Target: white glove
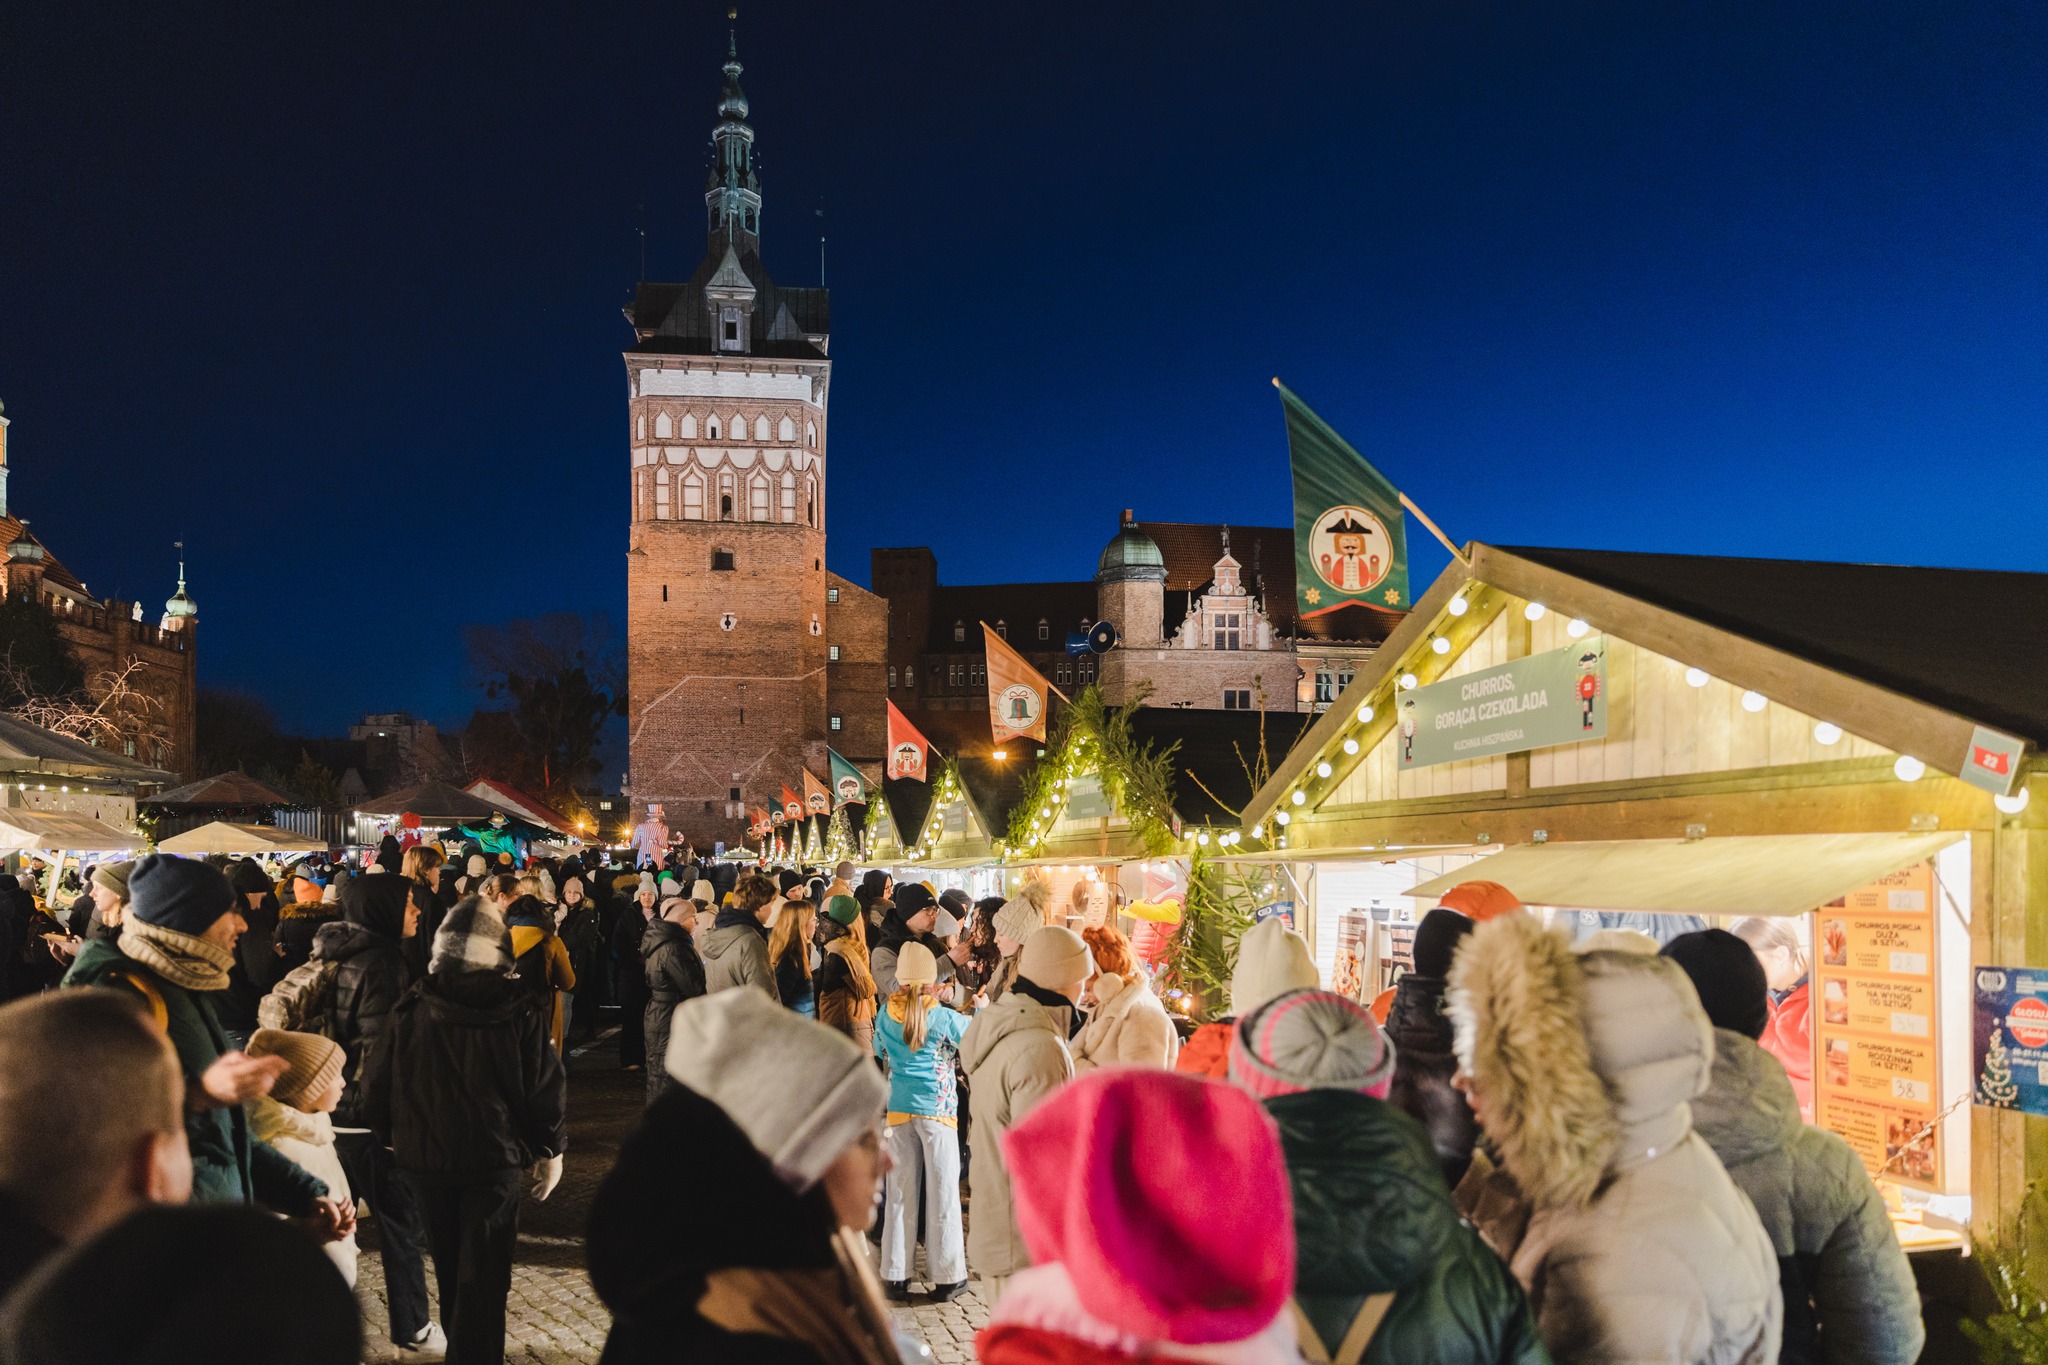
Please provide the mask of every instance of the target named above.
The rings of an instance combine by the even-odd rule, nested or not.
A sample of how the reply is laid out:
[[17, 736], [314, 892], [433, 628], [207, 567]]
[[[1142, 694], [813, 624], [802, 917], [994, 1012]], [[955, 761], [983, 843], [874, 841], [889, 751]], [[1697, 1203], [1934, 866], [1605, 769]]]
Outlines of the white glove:
[[531, 1167], [529, 1173], [532, 1179], [530, 1193], [537, 1202], [544, 1202], [553, 1192], [561, 1181], [564, 1167], [564, 1156], [560, 1154], [538, 1161]]

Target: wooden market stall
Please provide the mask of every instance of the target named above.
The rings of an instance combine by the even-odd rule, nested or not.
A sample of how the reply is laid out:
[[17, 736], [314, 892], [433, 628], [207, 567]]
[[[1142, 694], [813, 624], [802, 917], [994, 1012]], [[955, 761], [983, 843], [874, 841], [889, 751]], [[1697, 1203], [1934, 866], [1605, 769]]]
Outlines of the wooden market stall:
[[[891, 869], [898, 880], [930, 878], [940, 890], [958, 886], [974, 897], [1001, 894], [1004, 843], [1011, 813], [1023, 790], [1022, 763], [1017, 760], [962, 756], [939, 763], [930, 788], [929, 803], [912, 841], [901, 849], [901, 862]], [[908, 801], [907, 795], [900, 792], [892, 798], [885, 792], [885, 800]]]
[[1974, 966], [2048, 963], [2048, 811], [2030, 802], [2048, 735], [2048, 575], [1474, 546], [1442, 576], [1244, 811], [1244, 852], [1295, 864], [1314, 886], [1304, 926], [1324, 957], [1418, 913], [1462, 879], [1497, 880], [1574, 932], [1615, 922], [1665, 932], [1742, 916], [1784, 925], [1804, 957], [1810, 994], [1814, 1121], [1840, 1133], [1910, 1206], [1901, 1234], [1909, 1246], [1943, 1244], [1963, 1218], [1978, 1235], [2010, 1224], [2029, 1182], [2048, 1176], [2048, 1122], [1980, 1104], [1971, 1033]]

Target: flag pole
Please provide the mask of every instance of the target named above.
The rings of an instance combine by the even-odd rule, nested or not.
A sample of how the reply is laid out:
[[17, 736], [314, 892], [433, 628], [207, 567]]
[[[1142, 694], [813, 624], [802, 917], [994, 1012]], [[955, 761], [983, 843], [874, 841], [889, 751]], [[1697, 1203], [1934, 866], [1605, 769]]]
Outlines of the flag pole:
[[1453, 556], [1460, 563], [1469, 566], [1469, 562], [1461, 548], [1452, 542], [1445, 534], [1404, 492], [1398, 495], [1402, 505], [1407, 511], [1414, 515]]

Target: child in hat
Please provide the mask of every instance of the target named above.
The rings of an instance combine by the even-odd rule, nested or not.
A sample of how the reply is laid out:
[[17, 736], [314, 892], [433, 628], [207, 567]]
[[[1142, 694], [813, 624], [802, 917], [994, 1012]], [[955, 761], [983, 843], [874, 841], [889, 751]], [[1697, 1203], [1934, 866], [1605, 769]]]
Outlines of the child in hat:
[[[266, 1095], [258, 1095], [249, 1105], [252, 1134], [328, 1185], [329, 1197], [347, 1204], [352, 1198], [349, 1182], [336, 1152], [332, 1115], [345, 1091], [344, 1048], [330, 1039], [315, 1034], [259, 1028], [247, 1047], [249, 1057], [282, 1057], [289, 1067]], [[325, 1249], [352, 1288], [356, 1284], [358, 1249], [356, 1235], [352, 1228], [345, 1237], [327, 1244]]]

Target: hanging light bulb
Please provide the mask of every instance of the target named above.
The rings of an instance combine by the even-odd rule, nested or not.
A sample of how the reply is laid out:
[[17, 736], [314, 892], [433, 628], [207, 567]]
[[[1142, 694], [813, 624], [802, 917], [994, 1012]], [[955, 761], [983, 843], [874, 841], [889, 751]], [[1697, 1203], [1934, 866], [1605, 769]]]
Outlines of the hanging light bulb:
[[1523, 613], [1526, 619], [1531, 622], [1539, 621], [1546, 613], [1546, 607], [1539, 602], [1531, 601], [1525, 607]]
[[1196, 841], [1199, 847], [1207, 847], [1210, 842], [1210, 836], [1205, 832], [1197, 835]]
[[1689, 667], [1685, 672], [1685, 681], [1689, 686], [1697, 689], [1705, 687], [1711, 680], [1710, 675], [1704, 670], [1697, 667]]
[[1329, 778], [1333, 771], [1331, 765], [1326, 761], [1318, 763], [1315, 770], [1318, 778], [1325, 779]]
[[2011, 795], [1994, 795], [1994, 806], [2003, 813], [2014, 815], [2021, 813], [2027, 808], [2030, 800], [2030, 790], [2023, 786]]
[[1768, 704], [1768, 700], [1763, 694], [1753, 691], [1745, 691], [1741, 697], [1741, 705], [1744, 710], [1753, 713], [1761, 712]]
[[1461, 617], [1469, 610], [1470, 604], [1467, 598], [1460, 592], [1451, 599], [1447, 605], [1447, 610], [1453, 617]]
[[1910, 782], [1919, 780], [1925, 774], [1925, 765], [1921, 760], [1910, 755], [1899, 755], [1893, 766], [1894, 775], [1901, 781]]
[[1291, 815], [1284, 810], [1276, 813], [1275, 817], [1276, 823], [1284, 827], [1291, 822]]
[[1347, 755], [1354, 755], [1358, 753], [1360, 747], [1358, 741], [1352, 738], [1348, 738], [1343, 741], [1342, 748], [1343, 752]]
[[1574, 618], [1567, 623], [1566, 632], [1571, 639], [1578, 639], [1583, 637], [1591, 630], [1589, 625], [1584, 619]]
[[1830, 746], [1838, 742], [1842, 738], [1843, 732], [1840, 727], [1826, 721], [1817, 721], [1813, 728], [1813, 737], [1816, 742], [1824, 746]]
[[1255, 824], [1251, 830], [1251, 835], [1255, 840], [1263, 837], [1263, 824]]
[[1304, 791], [1298, 789], [1291, 794], [1291, 803], [1297, 806], [1304, 805], [1307, 799]]
[[1412, 690], [1418, 686], [1418, 679], [1414, 673], [1403, 673], [1399, 679], [1399, 686], [1404, 690]]
[[1361, 704], [1356, 713], [1356, 719], [1361, 724], [1366, 724], [1371, 722], [1375, 714], [1373, 706], [1367, 704]]
[[1449, 654], [1451, 647], [1450, 643], [1446, 638], [1439, 636], [1432, 641], [1431, 647], [1433, 652], [1438, 655]]

